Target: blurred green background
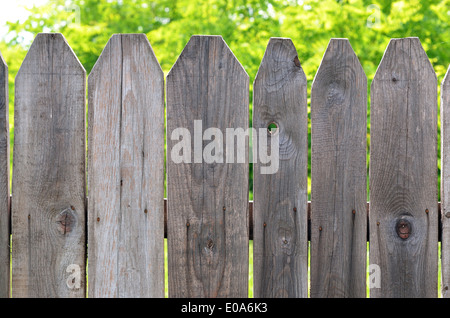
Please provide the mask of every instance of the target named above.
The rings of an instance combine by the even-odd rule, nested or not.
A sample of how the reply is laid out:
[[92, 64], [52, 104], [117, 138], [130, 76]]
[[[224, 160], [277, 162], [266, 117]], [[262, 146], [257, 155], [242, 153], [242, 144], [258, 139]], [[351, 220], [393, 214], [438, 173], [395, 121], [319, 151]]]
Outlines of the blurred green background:
[[[40, 32], [61, 32], [89, 74], [111, 35], [118, 33], [145, 33], [149, 40], [165, 74], [167, 74], [191, 36], [196, 34], [221, 35], [250, 76], [250, 126], [252, 105], [252, 84], [270, 37], [290, 37], [297, 49], [299, 58], [308, 80], [308, 97], [311, 85], [330, 38], [348, 38], [363, 67], [368, 79], [368, 93], [371, 82], [390, 38], [419, 37], [422, 44], [435, 70], [439, 86], [450, 63], [450, 0], [375, 1], [351, 0], [161, 0], [154, 1], [134, 0], [109, 0], [105, 1], [83, 0], [39, 0], [19, 19], [8, 15], [8, 8], [12, 3], [3, 2], [0, 17], [0, 51], [9, 67], [9, 112], [11, 144], [11, 164], [13, 153], [14, 127], [14, 79], [33, 39]], [[370, 142], [370, 93], [368, 95], [367, 156], [367, 170], [369, 166]], [[252, 263], [249, 263], [250, 279], [249, 285], [252, 285]], [[250, 168], [250, 196], [252, 200], [252, 177]], [[438, 139], [438, 154], [440, 154], [440, 139]]]
[[[361, 63], [368, 78], [368, 91], [375, 72], [390, 39], [413, 36], [419, 38], [436, 72], [440, 84], [450, 63], [450, 0], [375, 1], [353, 0], [181, 0], [158, 0], [154, 1], [136, 0], [110, 0], [106, 1], [82, 0], [53, 0], [46, 2], [41, 0], [28, 9], [28, 14], [19, 20], [0, 21], [0, 27], [4, 27], [0, 39], [0, 51], [9, 66], [11, 159], [13, 154], [14, 122], [13, 114], [14, 96], [14, 78], [34, 37], [40, 32], [62, 32], [85, 68], [88, 75], [111, 35], [117, 33], [146, 33], [163, 70], [167, 74], [191, 36], [196, 34], [221, 35], [244, 67], [253, 82], [270, 36], [291, 38], [297, 49], [300, 61], [308, 79], [308, 93], [330, 38], [348, 38]], [[369, 161], [370, 131], [370, 98], [369, 94], [368, 107], [367, 151]], [[252, 85], [250, 85], [250, 113], [252, 108]], [[252, 199], [252, 183], [250, 174], [250, 199]]]

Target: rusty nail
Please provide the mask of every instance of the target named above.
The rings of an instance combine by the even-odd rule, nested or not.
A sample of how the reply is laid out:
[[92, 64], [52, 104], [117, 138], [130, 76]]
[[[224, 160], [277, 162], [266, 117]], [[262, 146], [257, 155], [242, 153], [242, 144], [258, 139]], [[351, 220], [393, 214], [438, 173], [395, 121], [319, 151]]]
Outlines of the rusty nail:
[[70, 207], [72, 208], [70, 209], [75, 210], [75, 207], [73, 206]]
[[380, 224], [380, 222], [375, 223], [377, 224], [378, 227]]
[[28, 215], [28, 219], [32, 218], [30, 217], [32, 216]]
[[356, 212], [353, 208], [352, 213], [353, 214], [357, 213]]
[[144, 213], [147, 213], [149, 211], [146, 209], [145, 208]]
[[296, 212], [297, 210], [296, 206], [295, 208], [294, 206], [293, 211]]
[[428, 215], [429, 211], [428, 208], [427, 210], [426, 208], [425, 213], [427, 213]]
[[188, 223], [187, 221], [186, 226], [189, 227], [190, 225], [189, 221]]
[[223, 205], [223, 211], [227, 210], [226, 209], [225, 205], [224, 207]]
[[101, 221], [100, 220], [100, 217], [97, 217], [97, 222]]
[[322, 231], [322, 227], [320, 225], [319, 227], [319, 231]]
[[266, 227], [266, 223], [264, 221], [263, 226]]

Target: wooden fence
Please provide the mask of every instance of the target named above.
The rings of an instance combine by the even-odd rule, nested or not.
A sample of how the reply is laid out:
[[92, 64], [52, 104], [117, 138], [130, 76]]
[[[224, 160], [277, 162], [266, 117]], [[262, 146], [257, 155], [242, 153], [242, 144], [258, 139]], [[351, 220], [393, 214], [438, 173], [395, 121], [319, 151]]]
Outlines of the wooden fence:
[[[254, 297], [339, 297], [365, 297], [368, 286], [372, 297], [437, 297], [440, 287], [444, 297], [450, 296], [450, 214], [448, 205], [450, 193], [450, 80], [447, 74], [441, 89], [441, 203], [438, 202], [438, 128], [437, 78], [418, 38], [391, 39], [370, 87], [370, 171], [367, 176], [367, 78], [347, 39], [331, 39], [311, 87], [311, 199], [308, 203], [308, 133], [307, 80], [291, 39], [271, 37], [254, 82], [252, 131], [249, 127], [249, 76], [220, 36], [192, 36], [166, 78], [144, 34], [118, 34], [111, 37], [86, 82], [86, 72], [61, 34], [38, 34], [15, 79], [14, 150], [11, 199], [9, 185], [8, 69], [2, 58], [0, 70], [0, 297], [113, 297], [164, 297], [164, 240], [167, 236], [168, 297], [248, 297], [249, 258], [253, 257]], [[265, 144], [277, 169], [267, 173], [269, 162], [263, 160], [260, 151]], [[249, 203], [249, 162], [253, 163], [254, 201]], [[441, 286], [438, 286], [438, 260], [441, 254]], [[164, 196], [165, 166], [167, 170], [167, 200]], [[220, 146], [225, 140], [237, 143], [227, 147]], [[249, 239], [253, 239], [253, 255], [249, 254]], [[370, 199], [367, 203], [367, 179], [370, 185]], [[220, 135], [231, 130], [235, 135]]]

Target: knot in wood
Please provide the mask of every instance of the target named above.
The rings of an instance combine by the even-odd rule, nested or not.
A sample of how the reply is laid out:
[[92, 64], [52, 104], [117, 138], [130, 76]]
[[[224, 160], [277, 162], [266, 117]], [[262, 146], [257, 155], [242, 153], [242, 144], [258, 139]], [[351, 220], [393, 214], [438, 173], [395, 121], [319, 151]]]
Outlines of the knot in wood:
[[71, 207], [66, 209], [59, 213], [56, 217], [57, 229], [60, 234], [64, 235], [71, 232], [75, 226], [76, 221], [76, 217], [72, 211], [75, 209]]
[[404, 219], [399, 219], [396, 226], [397, 235], [401, 238], [405, 240], [405, 239], [409, 238], [409, 237], [411, 233], [411, 224], [409, 221]]
[[331, 107], [330, 111], [334, 111], [332, 109], [336, 110], [340, 108], [335, 107], [344, 103], [346, 99], [346, 91], [345, 87], [346, 86], [341, 83], [337, 82], [333, 82], [329, 84], [326, 94], [326, 98], [327, 104]]

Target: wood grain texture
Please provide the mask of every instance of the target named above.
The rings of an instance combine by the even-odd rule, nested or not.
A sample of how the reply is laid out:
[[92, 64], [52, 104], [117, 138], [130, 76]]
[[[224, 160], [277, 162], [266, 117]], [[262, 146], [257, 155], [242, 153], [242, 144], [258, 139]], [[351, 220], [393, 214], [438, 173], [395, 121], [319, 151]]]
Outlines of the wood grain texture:
[[381, 286], [370, 290], [370, 297], [437, 297], [438, 212], [437, 189], [437, 81], [435, 73], [418, 38], [391, 39], [371, 85], [371, 126], [370, 189], [370, 264], [378, 264], [381, 277]]
[[[270, 38], [254, 83], [253, 124], [257, 138], [252, 143], [260, 152], [261, 141], [271, 146], [271, 138], [278, 137], [279, 158], [278, 169], [272, 173], [265, 173], [260, 169], [275, 163], [266, 164], [262, 162], [259, 157], [253, 156], [254, 182], [253, 192], [254, 196], [254, 246], [254, 297], [307, 297], [308, 291], [307, 187], [308, 159], [307, 79], [299, 61], [295, 47], [289, 38]], [[270, 134], [267, 129], [272, 122], [278, 127], [276, 132]]]
[[88, 251], [89, 297], [164, 297], [164, 75], [145, 34], [118, 34], [111, 37], [89, 76], [88, 85], [89, 94], [88, 121], [88, 172], [89, 210], [88, 224], [89, 238]]
[[366, 271], [367, 215], [366, 211], [367, 193], [366, 143], [367, 125], [367, 79], [356, 55], [347, 39], [331, 39], [314, 80], [311, 91], [311, 293], [311, 297], [329, 298], [336, 297], [366, 297]]
[[440, 106], [441, 122], [441, 202], [441, 222], [442, 226], [441, 249], [441, 262], [442, 266], [441, 271], [441, 287], [442, 297], [446, 298], [450, 298], [450, 224], [450, 129], [450, 66], [441, 84], [441, 102]]
[[[202, 150], [207, 154], [212, 139], [207, 136], [202, 141], [202, 133], [209, 128], [217, 128], [223, 135], [223, 142], [225, 143], [226, 128], [247, 130], [249, 123], [249, 77], [223, 40], [221, 36], [193, 36], [188, 43], [167, 76], [167, 157], [168, 189], [168, 261], [169, 297], [248, 297], [248, 142], [245, 143], [245, 159], [243, 163], [225, 161], [227, 151], [232, 150], [224, 145], [222, 150], [216, 148], [217, 162], [207, 163], [202, 155]], [[190, 151], [192, 156], [184, 162], [177, 163], [178, 152], [172, 153], [173, 147], [181, 142], [179, 136], [171, 134], [178, 128], [188, 129], [190, 139], [187, 147], [182, 151]], [[194, 120], [199, 120], [202, 126], [194, 135]], [[221, 137], [216, 133], [216, 139]]]
[[16, 77], [15, 96], [15, 129], [12, 192], [12, 281], [13, 297], [85, 297], [85, 195], [85, 140], [86, 72], [61, 34], [38, 34], [35, 39]]
[[8, 68], [0, 52], [0, 298], [9, 298], [10, 290], [10, 218], [9, 200], [10, 195], [9, 191], [10, 161], [9, 116], [8, 78]]

